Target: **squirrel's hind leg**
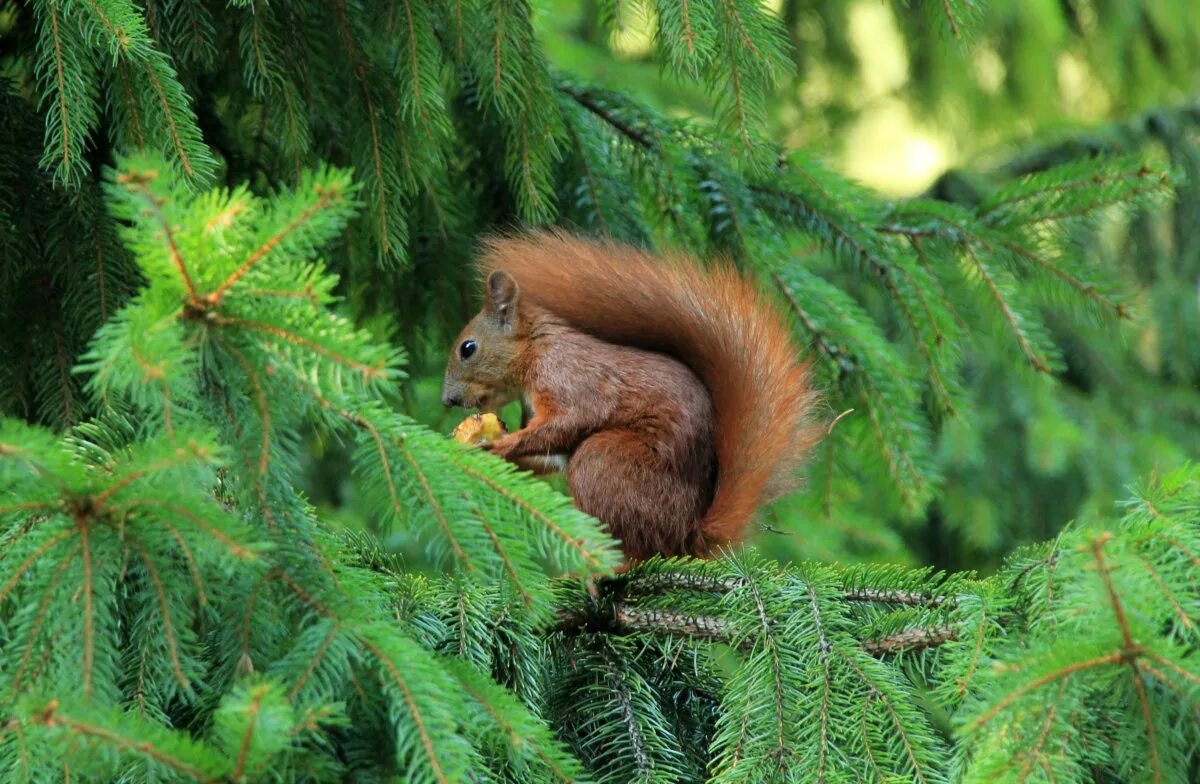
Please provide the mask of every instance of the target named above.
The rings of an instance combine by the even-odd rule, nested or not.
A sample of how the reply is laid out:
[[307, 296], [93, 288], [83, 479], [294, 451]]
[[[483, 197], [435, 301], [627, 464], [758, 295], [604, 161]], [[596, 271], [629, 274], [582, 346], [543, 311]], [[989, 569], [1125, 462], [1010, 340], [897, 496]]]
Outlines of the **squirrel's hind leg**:
[[594, 434], [583, 441], [571, 457], [567, 471], [568, 485], [577, 507], [599, 519], [620, 542], [627, 562], [644, 560], [658, 554], [669, 556], [686, 555], [694, 526], [704, 511], [706, 497], [701, 478], [680, 477], [676, 467], [663, 460], [638, 433], [624, 430], [608, 430]]

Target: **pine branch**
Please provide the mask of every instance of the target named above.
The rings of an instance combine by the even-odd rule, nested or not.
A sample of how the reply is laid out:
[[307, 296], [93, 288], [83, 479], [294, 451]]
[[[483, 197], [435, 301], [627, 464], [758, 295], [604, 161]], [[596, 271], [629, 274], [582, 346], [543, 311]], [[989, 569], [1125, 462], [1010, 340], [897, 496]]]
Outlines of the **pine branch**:
[[906, 630], [883, 638], [864, 641], [862, 645], [863, 649], [874, 656], [917, 651], [938, 646], [958, 638], [959, 630], [953, 626], [936, 627]]
[[568, 84], [560, 83], [558, 87], [559, 91], [564, 93], [616, 131], [642, 149], [648, 151], [658, 150], [659, 142], [649, 131], [636, 128], [614, 113], [597, 100], [595, 94], [589, 91], [578, 89]]
[[1024, 319], [1020, 317], [1010, 304], [997, 279], [995, 271], [989, 269], [985, 261], [969, 246], [965, 246], [965, 255], [972, 262], [977, 273], [987, 289], [1025, 356], [1034, 370], [1043, 373], [1050, 373], [1051, 369], [1046, 358], [1035, 350], [1030, 337], [1023, 323]]
[[174, 229], [170, 224], [163, 210], [163, 200], [148, 186], [158, 178], [158, 173], [153, 171], [134, 170], [117, 176], [116, 182], [131, 192], [140, 195], [156, 218], [161, 230], [162, 241], [166, 244], [171, 262], [185, 285], [190, 302], [200, 303], [195, 284], [185, 264], [175, 240]]
[[82, 548], [82, 544], [77, 544], [63, 558], [56, 568], [50, 581], [47, 586], [30, 631], [28, 640], [19, 666], [13, 678], [12, 694], [14, 698], [18, 695], [50, 607], [67, 569], [79, 554]]
[[1122, 638], [1121, 661], [1127, 664], [1130, 668], [1148, 738], [1155, 782], [1162, 781], [1162, 765], [1159, 755], [1157, 735], [1146, 690], [1146, 684], [1137, 660], [1143, 649], [1135, 640], [1131, 631], [1122, 602], [1114, 585], [1103, 549], [1106, 543], [1112, 538], [1108, 535], [1102, 535], [1092, 539], [1090, 543], [1091, 554], [1095, 560], [1098, 573], [1103, 583]]
[[61, 708], [59, 700], [53, 698], [30, 719], [32, 725], [41, 725], [51, 730], [59, 730], [87, 742], [93, 741], [111, 747], [120, 753], [144, 757], [190, 779], [208, 784], [216, 784], [224, 778], [223, 766], [218, 766], [196, 744], [183, 742], [173, 738], [164, 730], [148, 732], [150, 726], [125, 719], [120, 723], [134, 725], [140, 734], [124, 733], [120, 724], [113, 728], [75, 718]]
[[227, 291], [232, 287], [269, 253], [280, 245], [288, 236], [307, 223], [317, 214], [332, 204], [342, 200], [344, 196], [338, 188], [327, 189], [318, 184], [316, 188], [317, 198], [313, 205], [305, 210], [256, 249], [244, 262], [211, 292], [204, 299], [205, 304], [210, 307], [218, 305]]
[[[757, 642], [756, 638], [743, 636], [727, 619], [718, 616], [700, 615], [655, 607], [647, 607], [620, 602], [610, 602], [603, 610], [595, 609], [584, 611], [561, 609], [556, 616], [554, 629], [570, 634], [589, 633], [606, 633], [623, 635], [639, 633], [698, 639], [704, 641], [740, 645], [741, 649], [748, 652]], [[861, 641], [861, 648], [868, 653], [878, 657], [933, 648], [958, 639], [960, 632], [958, 626], [933, 626], [926, 628], [905, 629], [885, 637]], [[768, 625], [773, 628], [776, 622], [770, 621]]]
[[926, 606], [938, 608], [946, 606], [953, 607], [955, 602], [952, 598], [937, 595], [904, 590], [896, 590], [869, 588], [863, 587], [846, 591], [845, 596], [848, 601], [908, 605], [913, 606]]

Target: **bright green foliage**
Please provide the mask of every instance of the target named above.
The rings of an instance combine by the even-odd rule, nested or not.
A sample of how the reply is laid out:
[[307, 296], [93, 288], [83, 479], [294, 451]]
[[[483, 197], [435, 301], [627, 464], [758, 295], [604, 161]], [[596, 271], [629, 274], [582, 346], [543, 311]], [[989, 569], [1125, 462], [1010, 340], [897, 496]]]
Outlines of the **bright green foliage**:
[[[1114, 204], [1147, 216], [1173, 194], [1170, 167], [1131, 153], [1041, 167], [960, 205], [926, 197], [893, 203], [829, 170], [804, 153], [784, 153], [763, 138], [769, 89], [789, 75], [780, 21], [756, 2], [620, 3], [606, 13], [619, 26], [646, 16], [667, 72], [703, 85], [713, 98], [713, 124], [677, 120], [629, 94], [591, 85], [549, 68], [528, 3], [386, 3], [381, 15], [358, 3], [246, 4], [213, 14], [189, 2], [140, 11], [128, 1], [35, 4], [33, 17], [16, 9], [11, 26], [38, 44], [32, 64], [14, 58], [6, 125], [15, 144], [0, 153], [11, 176], [0, 192], [22, 193], [38, 160], [51, 177], [11, 204], [12, 268], [1, 281], [8, 338], [0, 342], [4, 409], [62, 427], [95, 413], [71, 369], [99, 324], [129, 295], [139, 273], [117, 242], [84, 161], [55, 129], [79, 122], [69, 141], [102, 162], [112, 149], [157, 149], [182, 180], [156, 220], [170, 222], [175, 203], [220, 169], [229, 194], [205, 197], [211, 236], [242, 246], [243, 257], [196, 267], [197, 281], [177, 280], [189, 297], [210, 293], [271, 236], [241, 237], [221, 224], [254, 194], [287, 185], [311, 197], [300, 173], [327, 161], [354, 166], [360, 210], [328, 257], [357, 320], [397, 336], [415, 356], [418, 382], [440, 358], [444, 339], [465, 317], [473, 237], [517, 221], [558, 223], [643, 244], [725, 254], [759, 274], [796, 318], [798, 341], [810, 347], [834, 415], [852, 409], [817, 459], [839, 463], [838, 475], [873, 487], [865, 504], [831, 488], [808, 502], [850, 519], [922, 519], [942, 486], [947, 467], [937, 440], [946, 422], [969, 420], [975, 404], [992, 390], [962, 384], [980, 354], [1024, 384], [1042, 390], [1021, 368], [1048, 375], [1069, 371], [1054, 324], [1075, 327], [1080, 309], [1094, 311], [1106, 328], [1130, 314], [1128, 281], [1078, 248]], [[284, 232], [287, 243], [323, 242], [345, 202], [320, 205], [301, 199], [290, 206], [298, 228]], [[252, 308], [223, 315], [276, 331], [305, 316], [296, 301], [260, 295]], [[981, 22], [974, 3], [929, 3], [929, 11], [960, 37]], [[183, 332], [131, 323], [129, 334], [184, 363], [192, 355], [167, 349]], [[80, 46], [63, 48], [38, 20], [57, 10]], [[84, 110], [97, 102], [112, 110], [107, 148]], [[33, 144], [32, 76], [50, 140]], [[60, 86], [53, 56], [61, 49], [81, 60]], [[388, 507], [386, 488], [369, 485], [370, 514]], [[246, 372], [239, 354], [225, 350], [221, 360], [234, 377]], [[322, 345], [332, 373], [344, 347]], [[55, 120], [55, 105], [78, 107], [71, 118]], [[193, 238], [180, 235], [179, 254], [188, 255]], [[195, 110], [179, 96], [193, 84]], [[33, 311], [39, 330], [21, 330]], [[308, 275], [300, 260], [288, 275]], [[290, 337], [273, 342], [286, 355]]]
[[[554, 491], [490, 457], [433, 434], [383, 405], [399, 356], [331, 311], [333, 281], [316, 258], [322, 239], [335, 236], [354, 208], [355, 186], [336, 169], [305, 174], [297, 187], [262, 199], [243, 190], [190, 193], [154, 162], [135, 158], [109, 172], [108, 199], [147, 284], [99, 332], [88, 355], [93, 391], [107, 413], [62, 437], [9, 418], [0, 432], [4, 571], [2, 681], [9, 716], [0, 751], [9, 778], [148, 776], [201, 781], [360, 777], [400, 771], [413, 780], [456, 781], [487, 773], [523, 780], [681, 781], [840, 780], [869, 768], [876, 779], [987, 780], [1034, 759], [1039, 771], [1154, 770], [1159, 781], [1178, 780], [1194, 765], [1195, 625], [1199, 620], [1200, 478], [1183, 471], [1153, 484], [1118, 528], [1080, 527], [1014, 561], [987, 582], [894, 568], [779, 567], [744, 553], [706, 564], [655, 561], [586, 593], [575, 579], [551, 584], [542, 565], [585, 574], [613, 567], [616, 553], [604, 535]], [[366, 540], [332, 534], [296, 492], [296, 428], [305, 423], [326, 434], [358, 438], [353, 470], [380, 518], [417, 532], [444, 573], [418, 577]]]
[[969, 741], [960, 762], [966, 781], [1080, 780], [1093, 766], [1122, 781], [1183, 781], [1195, 778], [1199, 737], [1195, 720], [1200, 681], [1196, 658], [1200, 531], [1197, 527], [1196, 471], [1176, 473], [1155, 481], [1136, 497], [1120, 526], [1084, 525], [1071, 527], [1055, 542], [1018, 554], [994, 580], [1002, 582], [1023, 634], [980, 644], [976, 660], [986, 656], [1009, 665], [983, 667], [957, 687], [967, 695], [958, 723]]
[[[838, 24], [849, 4], [784, 2], [780, 14], [749, 0], [597, 3], [595, 16], [647, 32], [654, 80], [700, 104], [689, 112], [622, 79], [638, 62], [602, 78], [565, 70], [544, 4], [507, 0], [209, 4], [187, 0], [35, 0], [0, 4], [0, 609], [0, 780], [71, 781], [1191, 781], [1199, 778], [1200, 475], [1176, 466], [1197, 436], [1200, 114], [1191, 106], [1153, 110], [967, 174], [951, 172], [921, 197], [893, 200], [847, 179], [814, 156], [769, 142], [814, 47], [788, 47], [820, 26], [833, 79], [850, 70]], [[426, 405], [448, 338], [472, 311], [472, 247], [481, 233], [549, 222], [654, 248], [726, 255], [770, 290], [790, 317], [826, 394], [830, 433], [811, 460], [805, 490], [768, 511], [764, 551], [865, 564], [779, 563], [748, 548], [707, 563], [655, 561], [605, 580], [620, 557], [604, 530], [550, 485], [437, 433]], [[1011, 44], [1018, 60], [1055, 72], [1051, 42], [1070, 39], [1057, 5], [1130, 13], [1077, 59], [1170, 59], [1163, 82], [1183, 84], [1197, 26], [1170, 2], [1049, 4], [934, 0], [896, 10], [923, 83], [905, 89], [935, 115], [977, 70], [974, 59]], [[1044, 110], [1044, 77], [1014, 66], [988, 118], [1022, 103]], [[1165, 474], [1147, 482], [1120, 522], [1103, 507], [1103, 491], [1161, 458]], [[924, 547], [937, 563], [983, 563], [989, 576], [907, 568]], [[1113, 97], [1129, 97], [1123, 75], [1097, 70]], [[1055, 533], [1079, 508], [1086, 523]], [[1031, 538], [1052, 542], [1003, 555]]]
[[[612, 567], [616, 557], [607, 537], [552, 490], [515, 475], [512, 467], [435, 435], [384, 406], [399, 356], [329, 310], [335, 279], [325, 272], [315, 252], [341, 229], [355, 206], [355, 187], [341, 170], [305, 174], [296, 187], [263, 200], [242, 189], [191, 193], [161, 165], [137, 158], [109, 174], [109, 201], [147, 284], [100, 330], [87, 357], [93, 391], [111, 414], [79, 425], [67, 441], [16, 420], [5, 420], [1, 443], [6, 578], [0, 599], [11, 603], [4, 632], [3, 688], [23, 704], [30, 730], [7, 736], [12, 776], [27, 763], [30, 742], [81, 744], [88, 750], [65, 758], [87, 774], [154, 769], [206, 780], [325, 770], [331, 776], [394, 766], [424, 771], [430, 780], [458, 780], [483, 764], [471, 742], [490, 749], [496, 764], [530, 766], [526, 742], [566, 770], [572, 764], [522, 704], [488, 680], [489, 659], [454, 666], [417, 641], [422, 631], [396, 624], [391, 572], [376, 574], [325, 532], [295, 490], [297, 426], [307, 421], [329, 435], [356, 438], [355, 471], [383, 519], [424, 531], [436, 562], [447, 564], [463, 597], [485, 588], [480, 621], [512, 623], [515, 664], [531, 679], [539, 646], [534, 632], [553, 617], [545, 565], [580, 574]], [[372, 755], [355, 763], [340, 762], [330, 735], [349, 724], [378, 733]], [[495, 716], [495, 731], [460, 734], [479, 705]], [[487, 644], [495, 635], [483, 622], [471, 631], [459, 626], [460, 646]], [[168, 726], [208, 737], [204, 749]], [[54, 768], [63, 754], [35, 755]], [[369, 699], [359, 679], [373, 678]]]

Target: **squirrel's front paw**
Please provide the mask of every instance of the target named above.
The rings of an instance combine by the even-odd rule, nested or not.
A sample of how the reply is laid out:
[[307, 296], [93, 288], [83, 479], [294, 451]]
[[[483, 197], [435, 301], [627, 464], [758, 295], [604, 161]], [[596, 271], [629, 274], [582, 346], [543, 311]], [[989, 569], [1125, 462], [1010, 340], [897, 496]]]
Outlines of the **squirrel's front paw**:
[[513, 452], [519, 442], [517, 438], [510, 434], [495, 440], [479, 444], [479, 447], [505, 460], [511, 460], [513, 456]]

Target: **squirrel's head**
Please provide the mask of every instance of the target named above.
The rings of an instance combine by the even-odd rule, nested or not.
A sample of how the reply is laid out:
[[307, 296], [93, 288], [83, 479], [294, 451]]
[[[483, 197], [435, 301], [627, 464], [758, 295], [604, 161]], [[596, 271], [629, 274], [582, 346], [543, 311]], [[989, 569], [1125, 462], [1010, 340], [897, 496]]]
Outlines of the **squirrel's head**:
[[519, 288], [515, 279], [504, 271], [493, 271], [486, 280], [484, 308], [463, 328], [451, 350], [444, 378], [442, 401], [447, 407], [456, 406], [494, 412], [521, 395], [521, 386], [516, 366], [524, 332], [518, 310]]

